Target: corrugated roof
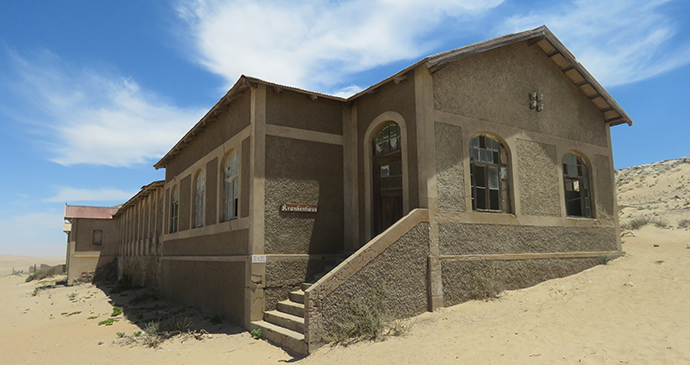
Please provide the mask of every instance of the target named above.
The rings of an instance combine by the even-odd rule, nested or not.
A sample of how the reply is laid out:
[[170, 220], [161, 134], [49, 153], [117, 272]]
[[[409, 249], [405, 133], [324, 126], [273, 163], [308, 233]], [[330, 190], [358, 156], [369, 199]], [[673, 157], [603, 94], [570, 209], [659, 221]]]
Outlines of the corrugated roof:
[[160, 181], [155, 181], [149, 184], [142, 187], [141, 190], [126, 202], [120, 206], [118, 210], [113, 215], [114, 218], [122, 214], [128, 209], [139, 201], [147, 196], [155, 189], [164, 186], [164, 180], [158, 180]]
[[242, 75], [235, 84], [193, 128], [162, 158], [153, 166], [157, 169], [165, 167], [170, 159], [175, 155], [200, 132], [204, 129], [206, 124], [217, 120], [217, 115], [224, 110], [225, 106], [240, 96], [249, 87], [255, 87], [256, 83], [278, 88], [282, 88], [312, 96], [321, 97], [344, 102], [349, 102], [375, 90], [387, 83], [400, 78], [420, 65], [425, 64], [433, 73], [439, 71], [453, 61], [497, 48], [524, 41], [528, 41], [539, 46], [551, 60], [559, 66], [566, 76], [570, 78], [592, 101], [604, 115], [605, 121], [614, 125], [626, 123], [632, 125], [631, 119], [608, 93], [575, 58], [572, 54], [555, 36], [545, 25], [534, 29], [504, 36], [473, 44], [427, 57], [370, 87], [346, 99], [335, 96], [278, 84]]
[[87, 206], [69, 205], [65, 205], [65, 209], [64, 218], [67, 219], [79, 218], [86, 219], [112, 219], [113, 215], [118, 211], [118, 207], [109, 207]]

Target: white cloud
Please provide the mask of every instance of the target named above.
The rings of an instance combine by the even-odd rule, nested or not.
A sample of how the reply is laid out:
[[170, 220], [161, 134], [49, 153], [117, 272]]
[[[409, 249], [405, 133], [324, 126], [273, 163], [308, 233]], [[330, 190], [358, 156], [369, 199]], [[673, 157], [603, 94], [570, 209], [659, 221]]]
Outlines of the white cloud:
[[178, 108], [162, 101], [154, 94], [141, 89], [135, 81], [129, 78], [107, 75], [91, 70], [72, 70], [52, 53], [45, 51], [32, 60], [28, 60], [16, 54], [11, 54], [19, 79], [17, 91], [25, 94], [31, 102], [30, 108], [39, 109], [43, 114], [40, 121], [33, 121], [50, 140], [49, 147], [55, 155], [50, 160], [63, 165], [86, 164], [99, 164], [113, 166], [126, 166], [153, 161], [166, 153], [182, 135], [204, 115], [204, 110]]
[[63, 226], [64, 218], [62, 214], [50, 213], [45, 213], [41, 212], [12, 217], [4, 219], [0, 219], [0, 232], [4, 232], [0, 237], [0, 253], [4, 254], [49, 257], [60, 256], [65, 254], [66, 246], [66, 236], [63, 232]]
[[124, 202], [128, 200], [138, 192], [128, 192], [112, 188], [103, 188], [95, 190], [87, 189], [77, 189], [70, 187], [60, 188], [56, 196], [43, 200], [46, 202], [71, 203], [75, 202], [98, 201], [107, 201]]
[[333, 93], [334, 96], [342, 97], [343, 98], [347, 98], [363, 90], [363, 88], [359, 86], [355, 85], [351, 85], [351, 86], [346, 87]]
[[412, 0], [362, 0], [340, 1], [306, 0], [297, 2], [260, 0], [250, 2], [238, 0], [185, 0], [178, 8], [178, 13], [189, 27], [189, 41], [197, 56], [196, 61], [212, 72], [222, 76], [231, 84], [242, 74], [249, 75], [288, 85], [329, 92], [346, 75], [396, 61], [417, 58], [429, 52], [436, 44], [423, 40], [447, 17], [478, 16], [500, 4], [503, 0], [480, 1], [472, 0], [440, 0], [431, 2]]
[[673, 0], [576, 0], [566, 4], [560, 3], [553, 7], [540, 7], [526, 15], [513, 16], [506, 20], [497, 33], [502, 34], [525, 30], [546, 24], [563, 43], [592, 74], [599, 81], [606, 86], [612, 86], [626, 84], [649, 78], [682, 66], [690, 62], [690, 45], [672, 42], [678, 30], [671, 15], [664, 14], [661, 7]]

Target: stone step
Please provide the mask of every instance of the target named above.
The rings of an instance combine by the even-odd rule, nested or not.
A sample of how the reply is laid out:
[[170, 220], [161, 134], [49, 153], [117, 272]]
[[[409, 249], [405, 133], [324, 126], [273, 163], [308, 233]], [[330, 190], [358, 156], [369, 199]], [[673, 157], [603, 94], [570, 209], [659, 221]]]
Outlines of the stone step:
[[298, 303], [293, 302], [289, 300], [285, 300], [277, 303], [276, 308], [279, 311], [297, 316], [304, 317], [304, 304]]
[[304, 291], [300, 290], [292, 292], [290, 292], [289, 297], [290, 300], [297, 303], [304, 304]]
[[264, 312], [264, 321], [295, 331], [300, 333], [304, 333], [304, 318], [300, 317], [290, 314], [274, 310], [275, 311]]
[[304, 356], [308, 355], [308, 349], [303, 334], [277, 325], [264, 321], [257, 321], [251, 323], [257, 327], [262, 329], [262, 337], [276, 345], [280, 346], [288, 352], [300, 356]]
[[306, 291], [312, 284], [313, 283], [305, 283], [307, 282], [300, 284], [300, 288], [302, 291]]

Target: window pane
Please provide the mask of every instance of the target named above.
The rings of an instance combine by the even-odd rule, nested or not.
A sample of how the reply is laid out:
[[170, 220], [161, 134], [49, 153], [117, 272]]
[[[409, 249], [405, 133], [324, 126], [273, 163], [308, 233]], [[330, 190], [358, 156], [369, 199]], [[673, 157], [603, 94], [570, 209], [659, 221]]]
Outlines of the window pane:
[[485, 176], [485, 168], [482, 166], [475, 166], [475, 172], [474, 170], [475, 180], [475, 185], [478, 187], [486, 187]]
[[399, 149], [399, 140], [396, 138], [394, 138], [390, 140], [391, 149], [390, 147], [391, 152], [392, 151], [395, 151]]
[[489, 190], [489, 209], [494, 210], [500, 210], [499, 199], [499, 191], [497, 190]]
[[471, 139], [470, 144], [471, 148], [479, 148], [479, 137], [475, 137]]
[[389, 165], [384, 165], [386, 166], [381, 166], [380, 169], [381, 176], [382, 178], [387, 177], [390, 175], [390, 169]]
[[489, 173], [489, 188], [498, 190], [499, 188], [499, 183], [498, 168], [494, 167], [490, 167], [488, 171]]
[[396, 176], [389, 178], [391, 179], [390, 186], [392, 188], [402, 188], [402, 176]]
[[477, 197], [476, 198], [476, 209], [487, 209], [486, 204], [486, 193], [484, 189], [482, 188], [477, 187], [476, 192]]
[[471, 161], [478, 161], [479, 159], [479, 150], [475, 148], [472, 148], [471, 151]]

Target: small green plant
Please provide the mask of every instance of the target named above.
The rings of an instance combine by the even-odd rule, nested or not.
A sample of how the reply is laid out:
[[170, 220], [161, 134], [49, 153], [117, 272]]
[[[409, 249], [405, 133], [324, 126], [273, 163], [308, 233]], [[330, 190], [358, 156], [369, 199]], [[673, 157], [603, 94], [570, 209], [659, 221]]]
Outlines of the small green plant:
[[96, 319], [99, 317], [97, 316], [91, 316], [86, 319], [90, 320], [92, 319]]
[[160, 330], [160, 322], [154, 322], [150, 322], [145, 326], [144, 331], [146, 334], [143, 341], [146, 346], [154, 348], [159, 346], [164, 340], [164, 338]]
[[68, 294], [68, 297], [70, 301], [75, 301], [77, 296], [77, 293], [75, 292], [73, 293]]
[[119, 338], [123, 338], [125, 336], [125, 332], [118, 332], [116, 333]]
[[251, 336], [255, 339], [261, 339], [263, 336], [262, 330], [261, 328], [257, 328], [251, 331], [250, 332]]
[[209, 319], [210, 323], [214, 325], [218, 325], [218, 324], [222, 323], [222, 319], [219, 315], [215, 315], [215, 316]]
[[112, 311], [111, 317], [115, 317], [123, 313], [123, 308], [118, 306], [114, 306], [113, 309], [113, 313]]
[[103, 321], [98, 322], [98, 325], [102, 325], [109, 326], [113, 325], [114, 323], [119, 321], [119, 319], [111, 318], [110, 318]]
[[140, 337], [142, 335], [142, 331], [135, 331], [137, 332], [133, 332], [133, 336], [138, 337]]
[[178, 318], [174, 319], [174, 329], [177, 331], [181, 332], [185, 332], [189, 331], [189, 330], [192, 325], [192, 321], [189, 317], [186, 317], [182, 318]]
[[610, 261], [611, 259], [607, 256], [609, 255], [604, 255], [600, 257], [600, 264], [603, 265], [607, 265]]
[[39, 291], [39, 289], [40, 288], [36, 287], [31, 294], [33, 296], [37, 296]]
[[29, 275], [25, 281], [28, 282], [35, 280], [41, 280], [46, 278], [55, 276], [61, 274], [62, 274], [62, 270], [60, 266], [56, 266], [49, 269], [36, 271], [36, 272]]
[[685, 229], [689, 227], [690, 227], [690, 220], [686, 219], [685, 219], [678, 221], [678, 228], [681, 229]]

